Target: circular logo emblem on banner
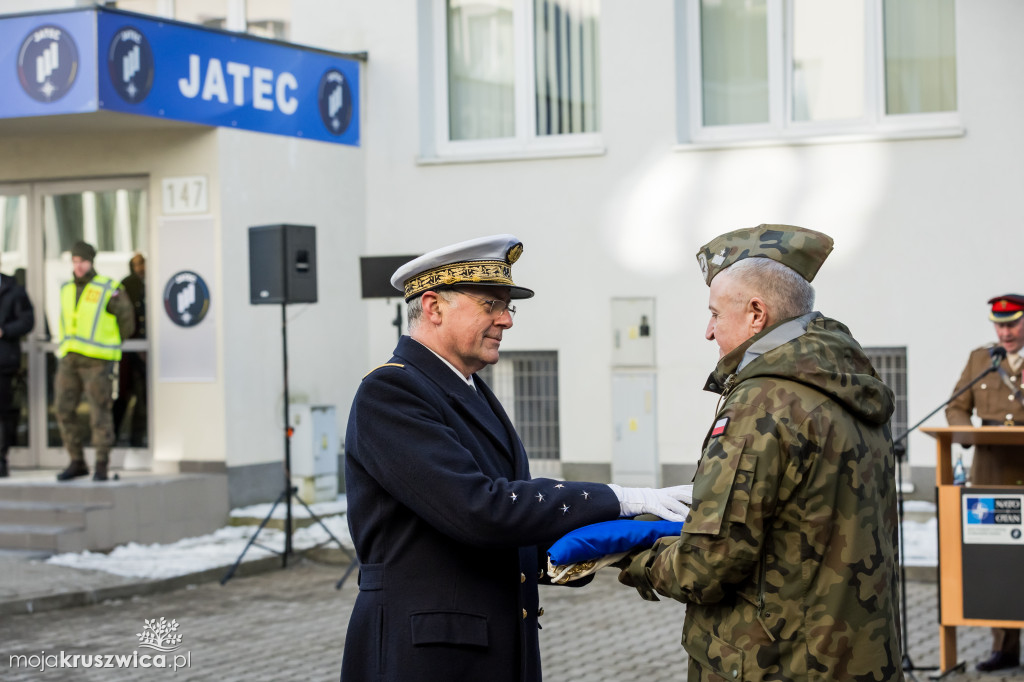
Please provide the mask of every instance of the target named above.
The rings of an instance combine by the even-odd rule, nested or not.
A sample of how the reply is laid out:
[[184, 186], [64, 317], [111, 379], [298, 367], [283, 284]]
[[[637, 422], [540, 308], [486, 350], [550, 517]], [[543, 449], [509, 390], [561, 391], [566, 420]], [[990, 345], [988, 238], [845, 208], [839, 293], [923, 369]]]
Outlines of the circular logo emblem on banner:
[[33, 98], [41, 102], [54, 102], [67, 94], [74, 82], [77, 74], [79, 57], [76, 45], [67, 31], [55, 25], [45, 25], [31, 31], [23, 41], [18, 54], [17, 67], [20, 82], [24, 90]]
[[334, 135], [342, 135], [350, 124], [353, 113], [353, 105], [351, 93], [347, 80], [341, 72], [335, 69], [329, 69], [322, 77], [318, 89], [318, 100], [321, 117], [327, 130]]
[[172, 276], [168, 281], [165, 287], [163, 296], [164, 306], [168, 316], [175, 324], [185, 327], [195, 326], [204, 318], [208, 311], [210, 302], [209, 290], [203, 279], [193, 271], [181, 271]]
[[108, 69], [112, 85], [119, 95], [129, 103], [139, 103], [146, 98], [153, 84], [155, 70], [152, 50], [146, 37], [137, 28], [126, 26], [117, 32], [111, 42], [107, 53]]

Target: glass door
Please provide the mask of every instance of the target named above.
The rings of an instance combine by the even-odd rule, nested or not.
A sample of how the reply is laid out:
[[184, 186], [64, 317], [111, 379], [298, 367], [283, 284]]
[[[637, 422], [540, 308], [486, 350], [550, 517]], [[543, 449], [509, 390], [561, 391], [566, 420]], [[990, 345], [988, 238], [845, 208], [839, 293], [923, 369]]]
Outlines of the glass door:
[[[145, 258], [148, 254], [148, 183], [145, 177], [27, 184], [16, 188], [0, 186], [0, 196], [17, 197], [18, 211], [7, 206], [0, 214], [5, 219], [3, 237], [23, 226], [27, 235], [24, 262], [26, 286], [36, 314], [36, 327], [25, 345], [27, 371], [24, 422], [27, 455], [13, 461], [14, 465], [61, 467], [67, 462], [53, 409], [57, 343], [60, 320], [60, 288], [72, 278], [70, 248], [81, 239], [96, 247], [95, 272], [122, 282], [136, 306], [136, 334], [122, 343], [123, 359], [118, 363], [114, 413], [117, 435], [111, 459], [112, 467], [146, 468], [149, 460], [149, 347], [145, 311]], [[81, 402], [78, 415], [86, 435], [87, 453], [91, 442], [87, 403]], [[0, 269], [10, 274], [20, 263], [16, 257], [0, 260]]]

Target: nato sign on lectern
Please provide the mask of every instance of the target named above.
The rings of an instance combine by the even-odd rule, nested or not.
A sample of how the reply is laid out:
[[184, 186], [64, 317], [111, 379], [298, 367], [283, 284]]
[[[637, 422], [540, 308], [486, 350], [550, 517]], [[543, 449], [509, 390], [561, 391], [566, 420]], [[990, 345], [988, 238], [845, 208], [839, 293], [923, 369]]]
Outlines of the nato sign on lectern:
[[944, 672], [957, 668], [956, 626], [977, 626], [1007, 628], [1024, 628], [1024, 591], [1021, 587], [1020, 575], [1024, 560], [1024, 527], [1021, 510], [1024, 503], [1024, 486], [999, 486], [967, 487], [954, 484], [951, 445], [1004, 445], [1007, 457], [1024, 457], [1024, 427], [974, 426], [954, 426], [921, 429], [938, 440], [936, 473], [938, 493], [939, 551], [940, 668]]

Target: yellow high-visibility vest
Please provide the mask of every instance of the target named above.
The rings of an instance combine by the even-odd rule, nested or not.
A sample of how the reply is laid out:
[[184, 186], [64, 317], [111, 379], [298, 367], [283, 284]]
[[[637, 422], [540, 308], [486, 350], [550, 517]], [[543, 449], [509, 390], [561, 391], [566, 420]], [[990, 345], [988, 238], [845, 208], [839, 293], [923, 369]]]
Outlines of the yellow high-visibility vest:
[[56, 354], [60, 358], [71, 352], [98, 359], [117, 360], [121, 358], [121, 338], [116, 316], [107, 312], [106, 308], [114, 291], [118, 289], [118, 283], [109, 278], [96, 275], [84, 288], [76, 304], [76, 285], [74, 281], [65, 282], [61, 290], [60, 344]]

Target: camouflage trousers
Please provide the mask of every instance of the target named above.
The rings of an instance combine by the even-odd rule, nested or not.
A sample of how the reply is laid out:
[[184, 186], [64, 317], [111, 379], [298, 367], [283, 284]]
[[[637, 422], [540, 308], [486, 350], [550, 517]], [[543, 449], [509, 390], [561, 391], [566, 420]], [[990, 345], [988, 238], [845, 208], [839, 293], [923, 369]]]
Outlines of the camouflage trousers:
[[97, 463], [106, 463], [109, 459], [109, 452], [115, 441], [112, 412], [115, 362], [83, 356], [75, 353], [70, 353], [59, 360], [55, 381], [55, 414], [64, 445], [73, 461], [84, 461], [83, 445], [84, 427], [77, 412], [83, 393], [89, 409], [89, 422]]

